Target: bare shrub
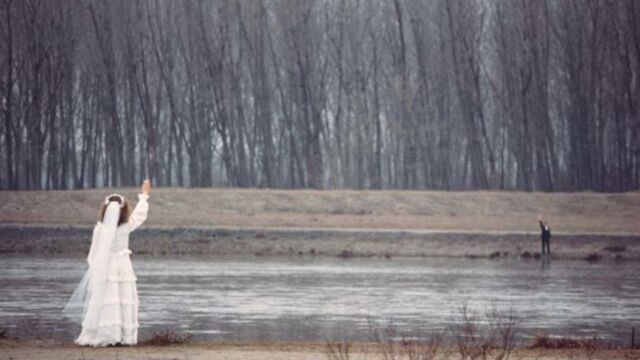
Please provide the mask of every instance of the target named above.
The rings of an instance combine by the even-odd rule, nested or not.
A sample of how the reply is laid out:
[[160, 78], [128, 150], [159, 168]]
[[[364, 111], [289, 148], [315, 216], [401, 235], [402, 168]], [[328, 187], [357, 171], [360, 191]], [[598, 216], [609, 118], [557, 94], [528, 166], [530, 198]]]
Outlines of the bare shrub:
[[392, 323], [384, 327], [378, 326], [370, 320], [369, 326], [371, 337], [376, 349], [376, 354], [384, 360], [406, 359], [411, 360], [434, 360], [439, 353], [442, 342], [442, 335], [422, 336], [416, 332], [400, 333]]
[[353, 250], [352, 250], [348, 248], [348, 249], [343, 250], [342, 252], [337, 255], [337, 257], [345, 259], [349, 259], [354, 257], [354, 254]]
[[615, 245], [611, 246], [608, 246], [603, 248], [602, 250], [614, 253], [618, 253], [626, 251], [626, 247], [624, 246], [620, 246]]
[[344, 341], [346, 342], [327, 342], [325, 348], [325, 354], [329, 360], [348, 360], [350, 357], [350, 353], [351, 343]]
[[505, 314], [499, 311], [495, 303], [491, 309], [482, 316], [478, 316], [470, 311], [467, 305], [462, 306], [455, 322], [453, 330], [455, 335], [457, 348], [460, 355], [461, 360], [489, 359], [504, 360], [509, 358], [515, 346], [515, 337], [517, 330], [517, 319], [511, 310]]
[[140, 345], [151, 346], [160, 346], [183, 345], [189, 343], [193, 337], [190, 335], [183, 335], [179, 334], [172, 330], [163, 330], [156, 332], [149, 338], [141, 342]]
[[[425, 336], [415, 331], [399, 331], [392, 321], [381, 326], [370, 319], [368, 320], [370, 337], [373, 347], [373, 357], [383, 360], [423, 360], [446, 359], [453, 356], [462, 360], [508, 360], [515, 348], [515, 340], [518, 328], [518, 321], [512, 310], [502, 313], [495, 302], [490, 308], [480, 316], [470, 310], [467, 305], [462, 306], [450, 329], [455, 346], [453, 353], [443, 346], [443, 334], [429, 335]], [[325, 353], [329, 360], [349, 360], [351, 344], [347, 342], [333, 343], [328, 342], [325, 349]], [[454, 355], [456, 350], [459, 356]]]
[[592, 262], [597, 262], [601, 260], [602, 260], [603, 256], [597, 253], [589, 253], [584, 259], [585, 261]]
[[392, 360], [396, 359], [397, 345], [394, 339], [397, 337], [397, 331], [394, 325], [391, 323], [384, 327], [379, 326], [370, 319], [369, 318], [368, 322], [371, 339], [374, 344], [377, 354], [384, 360]]
[[403, 346], [408, 359], [411, 360], [428, 360], [435, 359], [438, 354], [440, 348], [441, 342], [441, 335], [436, 335], [424, 340], [417, 340], [403, 341]]

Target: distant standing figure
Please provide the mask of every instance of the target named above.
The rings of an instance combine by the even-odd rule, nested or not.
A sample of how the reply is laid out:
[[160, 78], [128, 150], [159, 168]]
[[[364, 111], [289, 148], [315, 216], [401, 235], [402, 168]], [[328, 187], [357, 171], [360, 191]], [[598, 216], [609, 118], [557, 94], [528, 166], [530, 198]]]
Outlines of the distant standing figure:
[[539, 223], [541, 230], [542, 255], [551, 255], [550, 246], [551, 233], [550, 228], [543, 220], [542, 216], [539, 216]]

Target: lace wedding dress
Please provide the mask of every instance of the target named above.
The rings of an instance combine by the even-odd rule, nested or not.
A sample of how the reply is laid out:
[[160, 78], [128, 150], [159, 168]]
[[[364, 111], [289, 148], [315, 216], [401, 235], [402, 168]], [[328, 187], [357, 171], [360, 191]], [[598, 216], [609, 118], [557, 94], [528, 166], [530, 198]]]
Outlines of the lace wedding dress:
[[138, 321], [138, 299], [136, 285], [136, 279], [130, 258], [129, 241], [129, 234], [146, 220], [148, 209], [148, 194], [138, 194], [139, 200], [127, 223], [117, 226], [120, 213], [120, 204], [115, 200], [108, 204], [103, 221], [96, 224], [93, 233], [91, 248], [88, 257], [89, 268], [64, 309], [65, 315], [82, 324], [82, 332], [75, 341], [79, 345], [102, 346], [118, 344], [133, 345], [137, 343]]

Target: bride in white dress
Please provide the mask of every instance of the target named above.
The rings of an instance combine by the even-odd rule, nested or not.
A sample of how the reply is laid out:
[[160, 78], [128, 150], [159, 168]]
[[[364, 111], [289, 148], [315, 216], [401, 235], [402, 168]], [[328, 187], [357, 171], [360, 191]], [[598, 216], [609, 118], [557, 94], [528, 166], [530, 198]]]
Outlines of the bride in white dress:
[[129, 241], [129, 234], [147, 219], [149, 192], [152, 184], [145, 179], [138, 197], [139, 201], [129, 217], [129, 205], [125, 198], [118, 194], [112, 194], [107, 197], [100, 213], [100, 219], [94, 228], [91, 246], [88, 257], [89, 268], [64, 309], [64, 314], [82, 326], [82, 330], [75, 343], [79, 345], [102, 346], [121, 344], [134, 346], [137, 342], [138, 318], [138, 299], [136, 287], [136, 279], [130, 258]]

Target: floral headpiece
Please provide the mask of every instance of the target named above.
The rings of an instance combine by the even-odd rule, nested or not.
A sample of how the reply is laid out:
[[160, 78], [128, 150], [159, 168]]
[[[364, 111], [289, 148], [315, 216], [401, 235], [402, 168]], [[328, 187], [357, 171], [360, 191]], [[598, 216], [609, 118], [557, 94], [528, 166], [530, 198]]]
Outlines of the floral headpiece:
[[108, 195], [105, 199], [104, 203], [107, 205], [111, 202], [110, 198], [114, 197], [118, 197], [120, 199], [119, 204], [121, 209], [122, 208], [124, 207], [125, 200], [123, 196], [122, 195], [113, 193], [113, 194]]

